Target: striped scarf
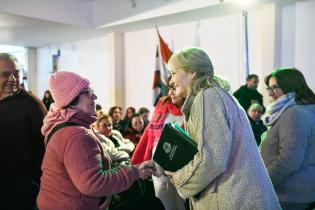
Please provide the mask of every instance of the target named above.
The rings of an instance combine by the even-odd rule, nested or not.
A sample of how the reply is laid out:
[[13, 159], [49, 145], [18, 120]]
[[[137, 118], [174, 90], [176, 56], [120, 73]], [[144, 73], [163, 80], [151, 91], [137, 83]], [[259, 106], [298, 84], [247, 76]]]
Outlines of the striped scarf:
[[164, 126], [165, 120], [170, 113], [175, 116], [179, 116], [182, 115], [181, 109], [175, 105], [171, 103], [171, 101], [167, 98], [162, 98], [157, 105], [151, 120], [144, 132], [133, 154], [131, 161], [132, 164], [138, 164], [144, 161], [149, 160], [151, 159], [152, 155], [152, 151], [154, 143], [154, 140], [159, 139], [161, 135]]

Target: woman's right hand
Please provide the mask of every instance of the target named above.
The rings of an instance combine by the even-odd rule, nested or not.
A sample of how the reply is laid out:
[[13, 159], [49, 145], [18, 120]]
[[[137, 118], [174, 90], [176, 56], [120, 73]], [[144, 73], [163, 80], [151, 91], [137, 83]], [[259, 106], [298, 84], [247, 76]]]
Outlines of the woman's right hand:
[[138, 170], [139, 174], [139, 178], [143, 179], [143, 180], [148, 178], [153, 174], [155, 174], [156, 170], [155, 164], [153, 160], [148, 160], [150, 161], [146, 161], [136, 165], [134, 165]]

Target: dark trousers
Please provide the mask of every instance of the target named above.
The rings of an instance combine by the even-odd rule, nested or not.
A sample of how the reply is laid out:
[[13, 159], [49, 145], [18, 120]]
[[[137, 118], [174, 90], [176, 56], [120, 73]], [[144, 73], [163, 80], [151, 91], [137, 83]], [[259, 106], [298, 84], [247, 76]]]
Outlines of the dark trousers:
[[5, 179], [7, 178], [0, 178], [0, 210], [34, 210], [36, 199], [39, 189], [37, 185], [33, 182], [31, 176], [26, 175], [20, 177]]
[[280, 203], [282, 210], [307, 210], [309, 205], [308, 203], [295, 203], [281, 202], [280, 200]]

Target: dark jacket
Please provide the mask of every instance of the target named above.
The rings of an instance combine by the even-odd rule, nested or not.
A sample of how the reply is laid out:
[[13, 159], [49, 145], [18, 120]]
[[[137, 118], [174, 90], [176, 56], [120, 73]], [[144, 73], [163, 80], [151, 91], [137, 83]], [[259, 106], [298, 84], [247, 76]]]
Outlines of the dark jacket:
[[31, 175], [34, 182], [35, 180], [38, 184], [41, 173], [40, 169], [44, 153], [44, 144], [43, 137], [41, 133], [41, 128], [43, 124], [43, 119], [47, 112], [41, 101], [36, 97], [23, 90], [20, 90], [12, 95], [0, 100], [0, 131], [1, 135], [0, 158], [1, 172], [0, 177], [5, 179], [10, 177], [11, 178], [27, 175]]
[[251, 126], [252, 129], [254, 134], [257, 145], [258, 147], [260, 144], [261, 140], [261, 136], [266, 130], [267, 132], [267, 127], [263, 124], [262, 120], [260, 120], [257, 122], [256, 122], [250, 118], [249, 119]]
[[125, 131], [124, 138], [128, 139], [132, 142], [134, 143], [135, 147], [136, 147], [140, 140], [142, 136], [143, 132], [143, 130], [140, 132], [139, 132], [131, 128], [127, 128]]
[[251, 89], [246, 86], [248, 85], [243, 85], [233, 94], [237, 99], [242, 107], [243, 107], [246, 112], [252, 103], [252, 100], [256, 100], [261, 105], [263, 105], [263, 96], [256, 90]]
[[52, 103], [54, 103], [54, 101], [52, 97], [48, 98], [43, 98], [42, 101], [45, 106], [47, 110], [49, 110]]
[[118, 130], [121, 134], [124, 134], [126, 126], [126, 121], [122, 120], [121, 119], [118, 123], [114, 122], [113, 123], [113, 128], [114, 130]]

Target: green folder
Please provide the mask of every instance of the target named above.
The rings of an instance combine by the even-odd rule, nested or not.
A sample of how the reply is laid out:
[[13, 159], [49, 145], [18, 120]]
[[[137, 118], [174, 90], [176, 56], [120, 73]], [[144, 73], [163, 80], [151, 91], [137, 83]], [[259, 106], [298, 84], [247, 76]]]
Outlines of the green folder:
[[167, 123], [164, 127], [156, 149], [154, 154], [153, 159], [156, 162], [165, 170], [172, 171], [176, 171], [181, 168], [194, 158], [194, 156], [198, 151], [196, 142], [177, 124], [173, 126], [171, 123]]

